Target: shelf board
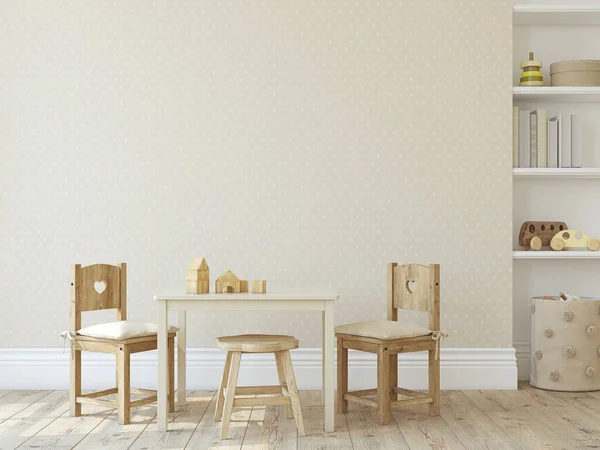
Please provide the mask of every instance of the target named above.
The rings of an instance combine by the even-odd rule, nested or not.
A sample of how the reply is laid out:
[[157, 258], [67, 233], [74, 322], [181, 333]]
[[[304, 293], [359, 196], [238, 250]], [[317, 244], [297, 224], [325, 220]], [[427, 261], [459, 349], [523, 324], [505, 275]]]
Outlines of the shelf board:
[[600, 86], [541, 86], [537, 87], [515, 86], [513, 89], [513, 101], [536, 101], [559, 102], [600, 102]]
[[522, 4], [513, 6], [513, 25], [568, 25], [600, 25], [600, 5], [538, 5]]
[[586, 250], [580, 251], [513, 251], [513, 259], [553, 259], [600, 259], [600, 251], [593, 252]]
[[513, 168], [513, 175], [514, 179], [532, 179], [536, 178], [549, 179], [600, 179], [600, 168]]

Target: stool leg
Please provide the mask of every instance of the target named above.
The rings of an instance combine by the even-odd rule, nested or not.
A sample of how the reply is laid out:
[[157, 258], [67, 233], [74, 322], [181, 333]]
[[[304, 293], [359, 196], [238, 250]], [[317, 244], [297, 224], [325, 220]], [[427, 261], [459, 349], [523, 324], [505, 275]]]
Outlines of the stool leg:
[[226, 439], [228, 431], [232, 411], [240, 365], [241, 357], [241, 352], [232, 352], [231, 363], [231, 367], [227, 384], [226, 394], [225, 396], [223, 418], [221, 434], [221, 439]]
[[[281, 354], [284, 353], [279, 351], [275, 352], [275, 356], [279, 383], [281, 386], [286, 388], [286, 390], [288, 389], [286, 379], [284, 365], [284, 356]], [[292, 409], [290, 405], [285, 405], [286, 415], [289, 420], [294, 417]], [[288, 395], [289, 397], [289, 392]]]
[[282, 351], [286, 378], [289, 393], [292, 407], [300, 436], [306, 436], [305, 432], [302, 413], [297, 386], [289, 351]]
[[232, 354], [231, 352], [227, 352], [224, 370], [219, 390], [217, 394], [217, 401], [215, 410], [214, 421], [217, 422], [221, 420], [223, 415], [224, 395], [225, 390], [227, 387], [230, 370], [231, 366]]

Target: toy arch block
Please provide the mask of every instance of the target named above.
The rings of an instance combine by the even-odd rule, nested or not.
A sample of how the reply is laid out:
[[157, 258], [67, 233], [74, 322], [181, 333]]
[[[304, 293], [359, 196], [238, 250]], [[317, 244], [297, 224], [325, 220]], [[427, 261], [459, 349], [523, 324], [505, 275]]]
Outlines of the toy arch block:
[[240, 280], [231, 270], [227, 270], [216, 280], [215, 285], [215, 293], [241, 293], [248, 292], [248, 280]]
[[186, 293], [191, 294], [200, 294], [209, 293], [210, 280], [210, 274], [208, 264], [204, 258], [193, 258], [186, 272]]

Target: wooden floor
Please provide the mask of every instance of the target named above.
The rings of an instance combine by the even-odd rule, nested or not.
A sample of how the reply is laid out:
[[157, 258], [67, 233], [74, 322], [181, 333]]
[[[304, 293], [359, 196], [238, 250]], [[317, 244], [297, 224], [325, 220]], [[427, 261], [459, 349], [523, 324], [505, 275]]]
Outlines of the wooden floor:
[[373, 410], [351, 404], [348, 415], [337, 414], [335, 433], [323, 434], [323, 409], [320, 405], [320, 393], [315, 391], [300, 392], [308, 437], [298, 437], [294, 421], [286, 419], [282, 407], [235, 408], [228, 441], [219, 441], [219, 424], [214, 424], [215, 393], [211, 391], [189, 391], [189, 403], [171, 416], [169, 433], [157, 432], [155, 406], [149, 405], [132, 410], [131, 425], [119, 426], [115, 410], [83, 406], [85, 416], [77, 418], [70, 417], [68, 411], [68, 393], [63, 391], [0, 391], [0, 449], [26, 448], [95, 449], [297, 449], [477, 449], [581, 449], [600, 448], [600, 393], [560, 393], [537, 390], [521, 383], [519, 391], [447, 391], [442, 393], [441, 417], [428, 417], [426, 405], [393, 411], [393, 421], [387, 426], [378, 426]]

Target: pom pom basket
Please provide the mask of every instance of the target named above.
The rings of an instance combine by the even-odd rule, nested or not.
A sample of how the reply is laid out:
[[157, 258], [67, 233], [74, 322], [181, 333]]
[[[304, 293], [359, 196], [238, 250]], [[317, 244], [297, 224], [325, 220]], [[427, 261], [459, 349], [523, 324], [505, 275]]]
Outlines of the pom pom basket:
[[600, 298], [583, 298], [579, 301], [561, 301], [557, 298], [553, 301], [545, 300], [541, 297], [533, 297], [530, 308], [532, 319], [530, 385], [537, 388], [556, 391], [600, 391], [600, 334], [595, 331], [600, 329]]

